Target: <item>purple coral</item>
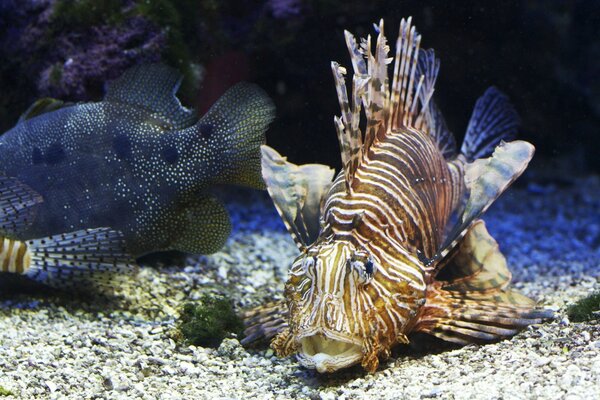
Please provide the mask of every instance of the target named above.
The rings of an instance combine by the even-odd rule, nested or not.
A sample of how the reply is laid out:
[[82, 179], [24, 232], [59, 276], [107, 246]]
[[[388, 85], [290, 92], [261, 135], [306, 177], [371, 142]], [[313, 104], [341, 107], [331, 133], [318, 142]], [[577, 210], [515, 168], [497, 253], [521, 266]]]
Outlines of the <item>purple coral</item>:
[[87, 98], [90, 92], [101, 88], [104, 80], [117, 78], [124, 70], [133, 65], [142, 62], [156, 62], [160, 60], [161, 53], [166, 45], [166, 35], [152, 23], [143, 17], [137, 16], [129, 19], [119, 26], [112, 26], [106, 25], [91, 27], [85, 36], [78, 33], [68, 33], [58, 38], [55, 57], [56, 61], [44, 68], [40, 75], [38, 86], [39, 91], [42, 95], [80, 100]]
[[127, 68], [137, 63], [159, 61], [167, 45], [166, 31], [146, 17], [131, 12], [136, 3], [130, 0], [122, 1], [122, 15], [132, 15], [117, 24], [105, 22], [90, 26], [55, 25], [58, 0], [2, 0], [0, 4], [0, 58], [6, 61], [0, 68], [0, 81], [6, 81], [17, 70], [19, 75], [28, 77], [28, 82], [17, 82], [28, 91], [38, 91], [30, 94], [30, 102], [34, 97], [47, 96], [65, 98], [72, 100], [88, 100], [102, 94], [103, 83], [108, 79], [116, 78]]
[[267, 0], [267, 6], [270, 10], [273, 16], [278, 19], [283, 19], [291, 17], [297, 16], [301, 13], [302, 7], [302, 0]]

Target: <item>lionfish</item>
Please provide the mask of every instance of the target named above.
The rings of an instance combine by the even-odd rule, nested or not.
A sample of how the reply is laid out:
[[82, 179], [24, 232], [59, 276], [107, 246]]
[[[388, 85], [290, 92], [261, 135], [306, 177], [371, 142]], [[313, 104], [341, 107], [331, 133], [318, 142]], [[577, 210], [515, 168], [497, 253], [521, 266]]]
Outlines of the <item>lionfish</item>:
[[[262, 173], [275, 206], [301, 253], [293, 262], [285, 288], [285, 300], [247, 312], [244, 344], [263, 338], [273, 338], [271, 345], [279, 356], [297, 355], [300, 365], [327, 373], [359, 363], [368, 371], [373, 373], [395, 344], [409, 343], [409, 333], [425, 333], [459, 345], [493, 341], [516, 334], [520, 329], [552, 316], [552, 311], [536, 307], [534, 301], [509, 288], [511, 273], [495, 239], [489, 234], [480, 216], [523, 171], [534, 154], [534, 146], [524, 141], [505, 142], [515, 135], [519, 118], [505, 95], [492, 87], [477, 101], [460, 151], [432, 97], [440, 63], [432, 50], [420, 50], [421, 37], [408, 19], [401, 22], [394, 60], [391, 86], [388, 78], [389, 50], [384, 34], [383, 19], [376, 28], [378, 35], [373, 53], [370, 35], [358, 45], [352, 33], [344, 32], [354, 71], [350, 99], [344, 81], [345, 69], [335, 62], [331, 63], [342, 115], [334, 119], [340, 144], [343, 169], [332, 182], [334, 171], [321, 164], [295, 166], [271, 148], [263, 146]], [[367, 118], [363, 134], [361, 119], [362, 108]]]

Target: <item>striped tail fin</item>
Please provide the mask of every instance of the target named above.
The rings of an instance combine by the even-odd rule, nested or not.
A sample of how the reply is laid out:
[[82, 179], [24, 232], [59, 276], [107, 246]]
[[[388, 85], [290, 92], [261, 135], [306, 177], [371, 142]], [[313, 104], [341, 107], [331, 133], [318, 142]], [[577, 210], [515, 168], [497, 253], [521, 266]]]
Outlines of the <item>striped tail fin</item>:
[[13, 240], [8, 238], [0, 238], [0, 272], [21, 274], [40, 283], [59, 288], [73, 287], [84, 282], [90, 282], [107, 286], [117, 274], [131, 274], [137, 270], [137, 265], [126, 249], [124, 240], [120, 232], [107, 228], [97, 228], [56, 235], [49, 237], [24, 241]]
[[420, 317], [413, 330], [430, 334], [451, 342], [462, 344], [491, 341], [514, 335], [528, 325], [538, 323], [553, 316], [553, 311], [537, 308], [533, 300], [509, 288], [511, 274], [495, 240], [488, 233], [482, 220], [478, 220], [472, 226], [451, 259], [442, 269], [428, 290], [425, 304], [420, 311]]
[[[439, 65], [434, 58], [430, 60], [434, 64], [418, 68], [421, 37], [411, 24], [411, 18], [402, 19], [394, 58], [388, 58], [389, 48], [384, 32], [383, 20], [375, 27], [378, 34], [374, 51], [371, 48], [371, 37], [369, 36], [358, 45], [354, 36], [346, 31], [345, 36], [354, 71], [351, 100], [348, 95], [344, 77], [346, 69], [333, 61], [332, 68], [342, 116], [334, 118], [341, 150], [345, 179], [347, 190], [351, 190], [354, 174], [372, 143], [381, 136], [405, 128], [425, 129], [428, 121], [432, 120], [428, 104], [432, 96]], [[361, 109], [364, 105], [366, 119], [366, 128], [364, 136], [359, 125]], [[391, 85], [388, 73], [388, 65], [394, 60], [393, 75]]]

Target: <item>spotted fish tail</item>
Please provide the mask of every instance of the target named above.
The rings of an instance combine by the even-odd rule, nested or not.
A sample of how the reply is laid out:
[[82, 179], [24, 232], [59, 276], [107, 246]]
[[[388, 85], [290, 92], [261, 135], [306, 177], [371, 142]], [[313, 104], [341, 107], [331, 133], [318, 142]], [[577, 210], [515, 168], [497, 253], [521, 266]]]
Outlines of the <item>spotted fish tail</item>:
[[218, 172], [216, 179], [218, 183], [232, 184], [264, 189], [265, 185], [261, 177], [261, 153], [260, 146], [265, 143], [265, 133], [274, 116], [274, 105], [265, 92], [257, 86], [249, 83], [239, 83], [226, 92], [197, 123], [197, 127], [202, 137], [209, 140], [216, 159], [216, 168]]

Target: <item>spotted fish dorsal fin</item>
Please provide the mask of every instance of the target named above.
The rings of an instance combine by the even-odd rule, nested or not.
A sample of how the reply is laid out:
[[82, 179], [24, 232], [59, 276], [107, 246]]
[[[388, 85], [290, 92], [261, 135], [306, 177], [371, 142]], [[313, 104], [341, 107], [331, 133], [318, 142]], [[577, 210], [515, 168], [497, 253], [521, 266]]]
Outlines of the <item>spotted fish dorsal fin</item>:
[[471, 226], [508, 187], [515, 180], [522, 174], [533, 156], [534, 148], [530, 143], [523, 141], [514, 141], [507, 143], [500, 143], [490, 157], [479, 159], [465, 165], [465, 183], [468, 193], [465, 205], [455, 226], [451, 229], [439, 251], [430, 260], [423, 260], [426, 265], [434, 267], [434, 271], [443, 264], [443, 260], [465, 236]]
[[66, 103], [60, 100], [47, 97], [49, 98], [42, 98], [34, 102], [20, 117], [18, 121], [19, 123], [49, 112], [55, 111], [62, 108], [67, 107], [72, 105], [74, 103]]
[[289, 162], [272, 148], [262, 145], [262, 174], [273, 202], [287, 229], [299, 248], [303, 250], [317, 238], [320, 230], [320, 219], [322, 200], [332, 184], [334, 170], [324, 165], [316, 164], [309, 164], [298, 166]]
[[[396, 53], [393, 59], [388, 57], [389, 50], [382, 19], [376, 29], [378, 34], [374, 51], [372, 51], [370, 35], [358, 45], [352, 33], [344, 32], [354, 71], [352, 91], [352, 100], [350, 104], [344, 79], [347, 70], [333, 61], [332, 68], [342, 115], [334, 119], [339, 139], [347, 191], [351, 191], [354, 174], [371, 145], [383, 135], [406, 128], [424, 129], [429, 111], [428, 104], [432, 96], [439, 65], [433, 56], [433, 68], [429, 68], [428, 64], [424, 64], [425, 68], [417, 69], [421, 37], [411, 24], [411, 18], [401, 20], [400, 30], [396, 45]], [[361, 106], [365, 106], [366, 128], [364, 136], [359, 126]], [[394, 61], [392, 82], [390, 87], [387, 65]]]
[[123, 103], [142, 108], [148, 111], [154, 119], [160, 121], [167, 130], [182, 129], [193, 125], [197, 120], [196, 114], [193, 110], [183, 107], [175, 95], [181, 83], [182, 77], [177, 71], [163, 64], [144, 64], [135, 66], [125, 71], [123, 75], [108, 85], [104, 101]]

